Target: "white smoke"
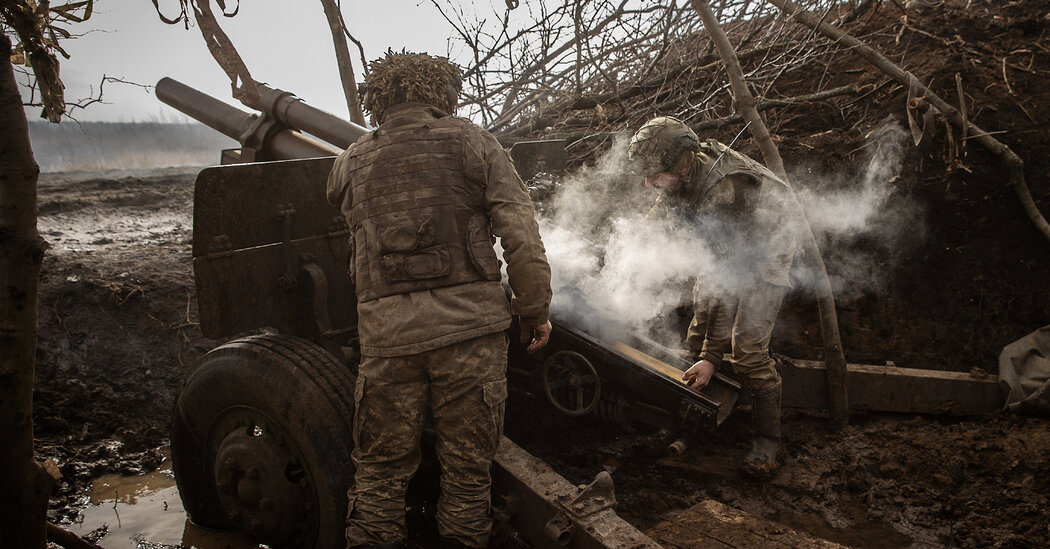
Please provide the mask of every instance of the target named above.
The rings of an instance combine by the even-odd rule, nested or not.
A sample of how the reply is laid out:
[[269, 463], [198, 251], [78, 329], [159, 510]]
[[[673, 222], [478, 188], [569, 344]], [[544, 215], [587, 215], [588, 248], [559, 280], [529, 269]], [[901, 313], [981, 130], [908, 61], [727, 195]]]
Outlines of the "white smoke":
[[893, 271], [893, 267], [907, 251], [924, 238], [926, 230], [921, 207], [909, 197], [899, 185], [910, 138], [908, 133], [894, 117], [888, 117], [866, 135], [865, 153], [854, 176], [844, 175], [845, 169], [822, 175], [800, 174], [793, 175], [793, 185], [832, 274], [833, 289], [841, 302], [883, 291]]
[[540, 227], [552, 268], [553, 315], [595, 335], [618, 337], [623, 330], [642, 332], [650, 320], [667, 315], [669, 310], [690, 300], [691, 280], [710, 257], [707, 247], [695, 232], [644, 219], [644, 214], [651, 206], [656, 195], [641, 184], [640, 177], [626, 175], [626, 139], [621, 136], [595, 164], [578, 170], [562, 181], [553, 199], [541, 209]]
[[893, 180], [899, 175], [908, 133], [892, 120], [885, 120], [867, 136], [869, 140], [864, 148], [871, 151], [865, 161], [865, 166], [859, 175], [857, 185], [853, 188], [828, 191], [828, 185], [819, 185], [819, 180], [815, 182], [805, 175], [796, 176], [796, 192], [805, 208], [808, 219], [815, 234], [851, 235], [870, 231], [878, 216], [884, 214], [889, 199], [894, 193]]
[[667, 314], [672, 309], [689, 301], [692, 280], [711, 256], [704, 242], [691, 232], [656, 225], [639, 215], [610, 219], [610, 227], [602, 232], [604, 239], [597, 241], [590, 241], [573, 232], [546, 222], [540, 224], [552, 269], [553, 313], [556, 318], [570, 319], [577, 325], [599, 335], [622, 329], [639, 332], [645, 329], [648, 322]]
[[[662, 322], [678, 307], [690, 304], [692, 283], [698, 276], [731, 291], [746, 280], [737, 273], [709, 269], [718, 262], [711, 250], [726, 243], [722, 236], [736, 230], [718, 219], [705, 218], [702, 233], [696, 226], [678, 227], [645, 216], [657, 195], [642, 185], [639, 177], [625, 175], [626, 139], [620, 139], [591, 167], [584, 167], [565, 179], [549, 202], [542, 204], [540, 226], [552, 268], [554, 297], [551, 315], [600, 337], [615, 337], [625, 330], [648, 335], [671, 346], [681, 341], [683, 333], [656, 334], [651, 331], [670, 323]], [[896, 123], [887, 123], [869, 135], [868, 153], [854, 187], [846, 188], [833, 176], [796, 180], [794, 187], [823, 249], [826, 261], [836, 269], [835, 288], [848, 291], [852, 297], [878, 290], [885, 277], [871, 275], [885, 269], [885, 252], [896, 249], [905, 236], [921, 233], [917, 207], [899, 194], [893, 183], [900, 172], [908, 134]], [[796, 286], [806, 286], [810, 276], [792, 277]], [[871, 240], [878, 246], [859, 249], [855, 243]], [[778, 235], [766, 235], [759, 240], [775, 240]], [[759, 211], [756, 216], [774, 213]], [[763, 245], [752, 240], [748, 245]]]

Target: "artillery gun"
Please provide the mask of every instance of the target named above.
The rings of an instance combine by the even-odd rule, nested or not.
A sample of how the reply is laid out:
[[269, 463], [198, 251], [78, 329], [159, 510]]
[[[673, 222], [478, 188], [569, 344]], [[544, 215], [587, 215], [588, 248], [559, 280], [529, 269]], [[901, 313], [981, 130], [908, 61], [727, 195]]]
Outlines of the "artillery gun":
[[[349, 230], [340, 212], [326, 203], [324, 189], [335, 155], [369, 130], [310, 107], [291, 94], [260, 85], [259, 114], [247, 113], [166, 77], [157, 84], [157, 98], [241, 143], [241, 149], [222, 151], [222, 165], [204, 169], [196, 178], [192, 253], [201, 327], [205, 337], [230, 340], [204, 355], [184, 382], [172, 419], [172, 460], [179, 491], [191, 520], [203, 526], [238, 531], [272, 547], [342, 547], [348, 489], [353, 481], [351, 425], [358, 350], [353, 288], [346, 275]], [[544, 398], [559, 412], [571, 416], [593, 415], [618, 424], [662, 428], [686, 437], [711, 429], [729, 414], [741, 386], [722, 375], [702, 394], [686, 389], [678, 378], [688, 363], [640, 336], [629, 342], [605, 342], [556, 319], [549, 347], [531, 357], [512, 343], [507, 375], [513, 392]], [[577, 487], [504, 437], [493, 468], [495, 513], [502, 527], [538, 547], [644, 547], [656, 544], [617, 516], [611, 477], [603, 472], [590, 485]], [[510, 152], [520, 166], [563, 167], [565, 151], [555, 141], [517, 144]]]
[[[358, 351], [353, 289], [346, 275], [349, 230], [340, 212], [325, 202], [325, 184], [335, 156], [369, 130], [308, 106], [289, 93], [262, 86], [256, 114], [245, 112], [165, 77], [156, 87], [157, 98], [242, 143], [239, 149], [222, 151], [222, 165], [201, 170], [195, 182], [193, 256], [201, 328], [205, 336], [229, 341], [204, 355], [185, 381], [173, 417], [172, 460], [181, 497], [192, 520], [200, 525], [238, 531], [271, 547], [342, 547], [347, 491], [353, 480], [351, 426]], [[686, 388], [678, 377], [689, 364], [675, 352], [634, 333], [614, 339], [584, 330], [576, 320], [587, 314], [585, 302], [573, 316], [552, 318], [554, 330], [547, 348], [528, 356], [512, 337], [507, 375], [511, 392], [547, 401], [554, 410], [568, 416], [593, 416], [621, 426], [665, 430], [676, 442], [692, 440], [721, 423], [734, 407], [741, 385], [719, 374], [701, 394]], [[653, 547], [657, 544], [617, 516], [611, 476], [601, 472], [590, 485], [574, 486], [538, 459], [504, 437], [493, 465], [493, 502], [499, 527], [535, 547]], [[997, 381], [953, 372], [849, 364], [847, 380], [851, 410], [970, 415], [997, 410], [1003, 403]], [[828, 407], [827, 372], [819, 362], [787, 359], [778, 365], [784, 384], [784, 407], [820, 409]], [[565, 169], [564, 141], [517, 142], [509, 151], [522, 176]]]

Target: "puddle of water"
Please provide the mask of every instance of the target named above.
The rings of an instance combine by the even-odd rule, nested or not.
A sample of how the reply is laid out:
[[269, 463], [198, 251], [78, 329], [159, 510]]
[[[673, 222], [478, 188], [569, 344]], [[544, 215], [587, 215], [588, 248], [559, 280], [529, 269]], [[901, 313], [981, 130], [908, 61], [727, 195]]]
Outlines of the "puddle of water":
[[912, 547], [914, 540], [908, 536], [895, 530], [890, 523], [868, 521], [865, 517], [865, 510], [861, 505], [848, 504], [843, 507], [849, 514], [853, 522], [850, 527], [842, 529], [833, 527], [818, 515], [805, 515], [789, 512], [776, 513], [772, 520], [798, 530], [809, 532], [821, 538], [851, 547], [870, 549], [891, 549]]
[[71, 532], [83, 536], [105, 526], [109, 531], [96, 543], [106, 549], [256, 549], [263, 547], [234, 534], [200, 528], [189, 522], [181, 502], [170, 467], [170, 462], [166, 462], [159, 470], [141, 476], [127, 477], [108, 475], [95, 479], [89, 493], [89, 503], [73, 525], [64, 526]]

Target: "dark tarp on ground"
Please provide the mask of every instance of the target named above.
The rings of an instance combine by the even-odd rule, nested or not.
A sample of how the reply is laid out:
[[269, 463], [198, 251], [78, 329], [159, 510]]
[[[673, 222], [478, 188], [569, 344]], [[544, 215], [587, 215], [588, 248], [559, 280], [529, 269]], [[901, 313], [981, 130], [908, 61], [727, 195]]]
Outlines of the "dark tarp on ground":
[[999, 376], [1006, 402], [1005, 409], [1016, 412], [1042, 416], [1050, 416], [1050, 325], [1043, 327], [1004, 347], [999, 358]]

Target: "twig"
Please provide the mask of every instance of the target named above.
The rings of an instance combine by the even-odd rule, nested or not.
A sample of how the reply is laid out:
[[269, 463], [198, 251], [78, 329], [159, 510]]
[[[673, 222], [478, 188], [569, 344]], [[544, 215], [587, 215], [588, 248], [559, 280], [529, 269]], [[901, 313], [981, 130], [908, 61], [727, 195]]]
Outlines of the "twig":
[[190, 317], [192, 295], [187, 291], [187, 297], [185, 315], [185, 320], [181, 323], [169, 327], [176, 330], [187, 327], [199, 326], [199, 322], [193, 321]]
[[1037, 123], [1036, 119], [1032, 115], [1024, 106], [1022, 101], [1015, 101], [1015, 105], [1022, 110], [1030, 121], [1034, 123]]
[[964, 141], [967, 139], [968, 124], [969, 126], [966, 98], [963, 88], [961, 73], [955, 73], [955, 79], [959, 101], [960, 115], [963, 121], [962, 136], [961, 140]]
[[117, 507], [119, 497], [119, 493], [117, 489], [114, 489], [114, 500], [112, 509], [113, 509], [117, 518], [118, 522], [118, 529], [122, 528], [121, 521]]
[[[854, 84], [807, 95], [775, 100], [759, 99], [756, 108], [760, 111], [778, 107], [791, 106], [796, 106], [803, 103], [819, 101], [833, 97], [859, 93], [859, 88]], [[719, 128], [738, 123], [743, 120], [741, 114], [734, 114], [729, 116], [697, 123], [689, 125], [695, 132]]]
[[973, 135], [961, 138], [960, 140], [965, 140], [984, 137], [987, 136], [1005, 134], [1009, 132], [1003, 130], [1001, 131], [997, 131], [987, 132], [975, 135]]
[[1005, 85], [1007, 90], [1010, 95], [1015, 95], [1010, 84], [1007, 73], [1007, 62], [1005, 56], [1002, 59], [1002, 73]]

